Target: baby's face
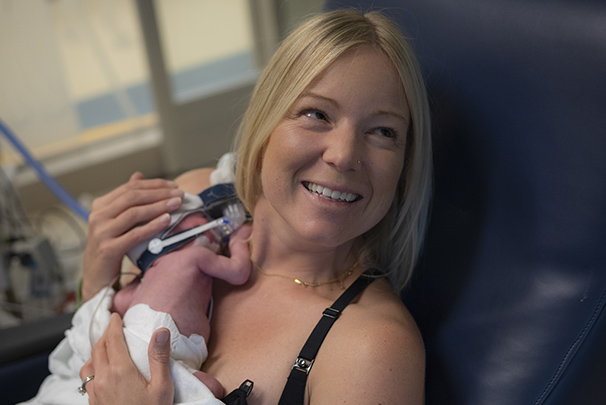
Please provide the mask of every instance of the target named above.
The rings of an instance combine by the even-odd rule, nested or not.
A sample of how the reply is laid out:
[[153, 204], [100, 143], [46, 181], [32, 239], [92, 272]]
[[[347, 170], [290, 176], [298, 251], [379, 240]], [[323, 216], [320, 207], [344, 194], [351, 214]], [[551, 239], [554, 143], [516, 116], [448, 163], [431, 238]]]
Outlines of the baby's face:
[[[168, 237], [173, 235], [207, 223], [208, 222], [204, 215], [200, 212], [194, 212], [189, 214], [176, 225], [175, 228], [166, 236]], [[184, 247], [193, 245], [198, 246], [203, 246], [215, 251], [219, 248], [213, 236], [212, 232], [208, 231], [195, 238], [193, 243], [188, 243], [179, 249], [185, 248]]]
[[201, 212], [194, 212], [189, 214], [176, 225], [174, 229], [170, 232], [169, 236], [182, 232], [197, 226], [205, 224], [208, 222], [204, 216]]

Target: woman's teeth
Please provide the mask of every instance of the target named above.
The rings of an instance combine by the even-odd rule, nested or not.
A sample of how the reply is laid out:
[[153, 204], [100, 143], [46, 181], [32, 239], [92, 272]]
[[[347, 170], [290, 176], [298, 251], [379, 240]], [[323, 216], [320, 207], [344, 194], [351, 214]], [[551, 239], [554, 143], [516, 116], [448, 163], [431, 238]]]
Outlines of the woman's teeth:
[[317, 184], [308, 182], [303, 182], [304, 186], [311, 192], [331, 200], [345, 202], [352, 202], [356, 200], [360, 197], [359, 195], [340, 191], [332, 190], [326, 187], [321, 186]]

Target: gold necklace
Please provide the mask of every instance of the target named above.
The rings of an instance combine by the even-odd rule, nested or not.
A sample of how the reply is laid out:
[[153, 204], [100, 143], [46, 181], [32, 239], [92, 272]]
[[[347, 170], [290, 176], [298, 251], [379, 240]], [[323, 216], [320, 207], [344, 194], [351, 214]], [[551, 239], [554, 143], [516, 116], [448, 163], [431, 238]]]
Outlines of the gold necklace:
[[358, 264], [358, 261], [356, 260], [351, 267], [347, 269], [344, 273], [337, 277], [333, 279], [323, 282], [312, 282], [304, 281], [298, 278], [294, 278], [286, 275], [270, 273], [265, 272], [256, 262], [252, 262], [255, 268], [262, 274], [266, 276], [273, 277], [278, 277], [293, 281], [295, 284], [304, 286], [305, 287], [318, 287], [330, 284], [337, 282], [340, 282], [340, 287], [343, 291], [345, 289], [344, 282], [347, 278], [347, 277], [351, 275]]

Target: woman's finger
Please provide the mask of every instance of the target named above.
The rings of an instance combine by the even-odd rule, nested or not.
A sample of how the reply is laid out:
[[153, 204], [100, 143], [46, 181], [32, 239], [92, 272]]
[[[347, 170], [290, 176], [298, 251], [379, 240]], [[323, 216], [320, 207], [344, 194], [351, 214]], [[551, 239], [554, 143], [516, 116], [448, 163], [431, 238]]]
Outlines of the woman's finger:
[[80, 370], [79, 375], [81, 380], [83, 381], [89, 376], [91, 376], [95, 374], [92, 359], [91, 357], [84, 365]]
[[145, 176], [140, 172], [136, 171], [130, 176], [129, 181], [133, 181], [145, 179]]
[[152, 336], [148, 350], [148, 357], [150, 368], [150, 380], [149, 385], [154, 395], [158, 399], [158, 403], [171, 403], [174, 396], [174, 386], [170, 372], [170, 331], [165, 328], [159, 328]]
[[105, 333], [106, 337], [106, 348], [107, 358], [110, 363], [116, 364], [130, 358], [130, 355], [126, 343], [122, 327], [122, 321], [118, 313], [113, 313], [110, 318], [110, 322]]
[[[178, 184], [172, 181], [161, 179], [145, 179], [141, 173], [135, 172], [130, 178], [128, 182], [123, 184], [106, 194], [95, 199], [92, 205], [92, 211], [97, 212], [108, 208], [123, 196], [131, 194], [136, 191], [151, 191], [151, 196], [160, 199], [164, 198], [161, 194], [157, 194], [156, 191], [162, 191], [166, 194], [168, 192], [178, 190]], [[116, 213], [110, 210], [107, 215], [115, 214]], [[144, 193], [145, 196], [150, 193]]]
[[170, 373], [170, 331], [166, 328], [160, 328], [153, 333], [148, 349], [148, 353], [151, 377], [151, 382], [163, 384], [171, 380]]
[[88, 361], [92, 361], [92, 365], [93, 371], [97, 370], [101, 370], [107, 367], [109, 363], [107, 352], [106, 344], [107, 336], [107, 329], [102, 336], [95, 344], [92, 348], [91, 353], [91, 359]]
[[111, 224], [111, 233], [115, 235], [120, 235], [136, 227], [149, 222], [165, 213], [169, 213], [179, 208], [182, 202], [182, 197], [176, 196], [172, 196], [167, 199], [163, 199], [159, 201], [147, 202], [139, 201], [132, 205], [127, 206], [115, 216], [115, 220]]
[[[154, 188], [152, 189], [143, 189], [127, 190], [124, 192], [103, 200], [104, 201], [94, 200], [93, 207], [91, 214], [94, 216], [90, 219], [94, 222], [115, 218], [129, 209], [135, 207], [148, 206], [154, 208], [158, 208], [167, 213], [167, 203], [171, 200], [175, 201], [183, 198], [184, 192], [176, 188]], [[177, 204], [170, 209], [168, 211], [178, 208], [181, 204]]]
[[94, 247], [94, 252], [102, 258], [107, 257], [119, 256], [119, 259], [131, 249], [168, 226], [170, 222], [170, 214], [165, 212], [159, 215], [148, 222], [138, 225], [135, 223], [115, 223], [111, 225], [112, 229], [103, 230], [98, 232], [103, 233], [98, 235], [97, 242]]
[[140, 189], [161, 188], [165, 187], [176, 188], [177, 186], [175, 182], [162, 179], [145, 179], [141, 173], [136, 172], [130, 177], [129, 181], [123, 184], [102, 196], [97, 199], [98, 201], [103, 202], [106, 200], [110, 200], [130, 189]]

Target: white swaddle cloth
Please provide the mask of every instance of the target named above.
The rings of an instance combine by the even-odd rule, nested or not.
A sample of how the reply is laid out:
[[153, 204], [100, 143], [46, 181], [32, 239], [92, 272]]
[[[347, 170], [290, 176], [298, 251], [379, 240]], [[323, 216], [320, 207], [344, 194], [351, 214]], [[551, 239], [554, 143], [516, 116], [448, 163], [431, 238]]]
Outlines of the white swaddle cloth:
[[[199, 369], [207, 355], [206, 345], [203, 337], [195, 334], [189, 337], [180, 334], [171, 316], [165, 313], [155, 311], [145, 304], [138, 304], [129, 309], [124, 316], [124, 335], [133, 361], [143, 376], [149, 380], [150, 375], [147, 351], [151, 337], [155, 330], [161, 327], [169, 328], [171, 335], [171, 375], [175, 388], [174, 404], [218, 405], [223, 403], [214, 397], [210, 390], [192, 374]], [[74, 315], [72, 328], [66, 331], [66, 337], [49, 356], [49, 368], [52, 374], [46, 378], [35, 398], [25, 403], [30, 405], [47, 404], [59, 405], [88, 404], [88, 397], [79, 394], [77, 388], [82, 383], [79, 374], [80, 369], [90, 357], [92, 343], [97, 342], [109, 324], [111, 303], [114, 295], [113, 289], [106, 287], [93, 298], [85, 303]]]

